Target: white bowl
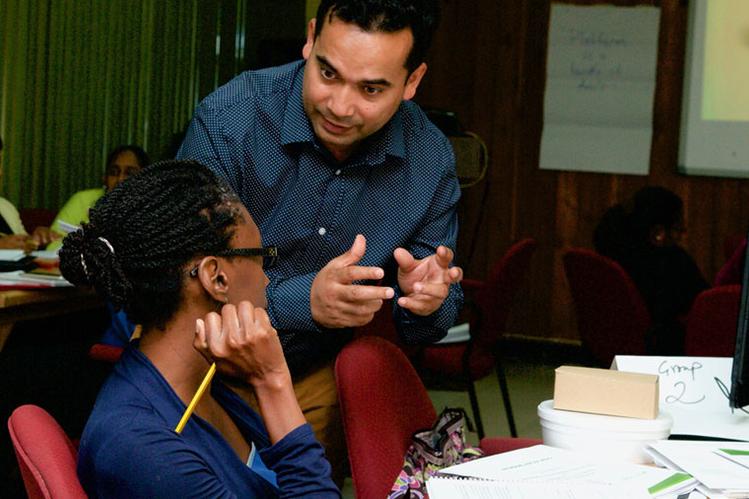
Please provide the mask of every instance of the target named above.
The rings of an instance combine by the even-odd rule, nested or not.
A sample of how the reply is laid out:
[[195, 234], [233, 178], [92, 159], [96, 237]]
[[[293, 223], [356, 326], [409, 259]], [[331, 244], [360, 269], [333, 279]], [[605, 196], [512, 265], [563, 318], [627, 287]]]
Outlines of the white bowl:
[[544, 444], [555, 447], [585, 452], [602, 459], [638, 463], [652, 463], [652, 459], [643, 450], [649, 443], [668, 438], [673, 422], [670, 415], [661, 412], [656, 419], [643, 419], [593, 414], [563, 410], [553, 409], [553, 400], [547, 400], [538, 405], [538, 411]]

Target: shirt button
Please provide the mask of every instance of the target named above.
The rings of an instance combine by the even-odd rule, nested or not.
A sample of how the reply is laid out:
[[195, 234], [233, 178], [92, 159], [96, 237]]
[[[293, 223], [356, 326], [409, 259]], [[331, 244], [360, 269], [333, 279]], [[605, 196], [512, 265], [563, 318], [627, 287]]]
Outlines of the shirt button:
[[341, 171], [342, 170], [338, 169], [335, 171], [335, 175], [337, 176], [340, 175]]
[[323, 227], [322, 227], [318, 229], [318, 233], [320, 236], [324, 236], [326, 233], [326, 229]]

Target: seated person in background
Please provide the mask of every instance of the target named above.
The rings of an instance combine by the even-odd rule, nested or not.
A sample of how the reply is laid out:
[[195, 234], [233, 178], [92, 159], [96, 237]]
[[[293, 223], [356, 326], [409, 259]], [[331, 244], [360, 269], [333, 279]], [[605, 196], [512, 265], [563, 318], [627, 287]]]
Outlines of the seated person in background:
[[[13, 204], [5, 198], [0, 197], [0, 249], [16, 249], [33, 250], [47, 245], [59, 236], [50, 231], [49, 227], [37, 227], [31, 235], [28, 235], [20, 218], [19, 212]], [[0, 137], [0, 178], [2, 178], [2, 157], [3, 143]]]
[[709, 286], [693, 259], [679, 244], [684, 231], [683, 203], [679, 196], [663, 187], [649, 186], [640, 190], [629, 200], [609, 208], [595, 229], [593, 241], [597, 252], [618, 262], [631, 277], [646, 303], [652, 319], [652, 325], [648, 341], [649, 355], [683, 355], [684, 326], [681, 319], [687, 314], [696, 295]]
[[99, 188], [85, 190], [77, 192], [67, 201], [57, 215], [51, 226], [51, 230], [59, 235], [60, 239], [49, 245], [47, 250], [57, 250], [62, 244], [62, 239], [67, 233], [60, 225], [61, 221], [76, 226], [89, 221], [89, 211], [100, 198], [125, 179], [138, 172], [150, 163], [150, 159], [147, 153], [140, 147], [136, 145], [120, 145], [111, 151], [108, 155], [103, 179], [104, 185]]
[[[279, 339], [264, 308], [267, 279], [261, 256], [275, 255], [262, 249], [259, 230], [239, 199], [200, 163], [185, 161], [167, 161], [155, 164], [117, 187], [91, 210], [90, 221], [66, 238], [60, 253], [62, 275], [75, 284], [90, 285], [114, 305], [123, 305], [129, 316], [144, 326], [141, 339], [130, 343], [100, 393], [80, 442], [77, 474], [90, 497], [340, 497], [330, 477], [330, 465], [298, 405]], [[212, 362], [216, 362], [219, 374], [251, 385], [259, 402], [260, 416], [220, 380], [214, 379], [180, 434], [174, 430]]]

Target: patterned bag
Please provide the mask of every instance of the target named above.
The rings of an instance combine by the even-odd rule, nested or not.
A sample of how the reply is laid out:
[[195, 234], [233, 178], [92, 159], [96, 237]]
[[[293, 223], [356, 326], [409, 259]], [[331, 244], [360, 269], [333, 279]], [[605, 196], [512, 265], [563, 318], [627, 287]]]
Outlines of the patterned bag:
[[471, 431], [473, 430], [464, 410], [459, 408], [445, 408], [432, 429], [418, 432], [414, 434], [412, 443], [406, 453], [403, 467], [391, 490], [388, 499], [426, 498], [426, 480], [436, 474], [442, 469], [449, 466], [474, 459], [483, 455], [481, 449], [465, 445], [464, 425]]

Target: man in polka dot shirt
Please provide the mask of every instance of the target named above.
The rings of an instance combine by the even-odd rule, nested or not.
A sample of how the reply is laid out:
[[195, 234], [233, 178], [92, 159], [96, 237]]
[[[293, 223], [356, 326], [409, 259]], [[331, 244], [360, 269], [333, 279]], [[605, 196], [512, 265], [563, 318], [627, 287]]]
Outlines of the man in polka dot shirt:
[[243, 73], [205, 99], [198, 108], [177, 157], [201, 161], [222, 176], [239, 195], [260, 228], [264, 245], [278, 246], [279, 261], [266, 269], [271, 284], [267, 288], [268, 312], [280, 335], [301, 407], [325, 447], [335, 471], [341, 472], [340, 457], [344, 456], [332, 366], [336, 353], [351, 336], [351, 328], [368, 324], [386, 300], [393, 300], [393, 317], [401, 337], [407, 344], [439, 341], [453, 323], [462, 304], [461, 269], [452, 263], [457, 231], [456, 205], [460, 196], [451, 145], [411, 99], [427, 69], [424, 59], [439, 14], [436, 0], [322, 0], [316, 18], [310, 21], [302, 61], [279, 67]]

